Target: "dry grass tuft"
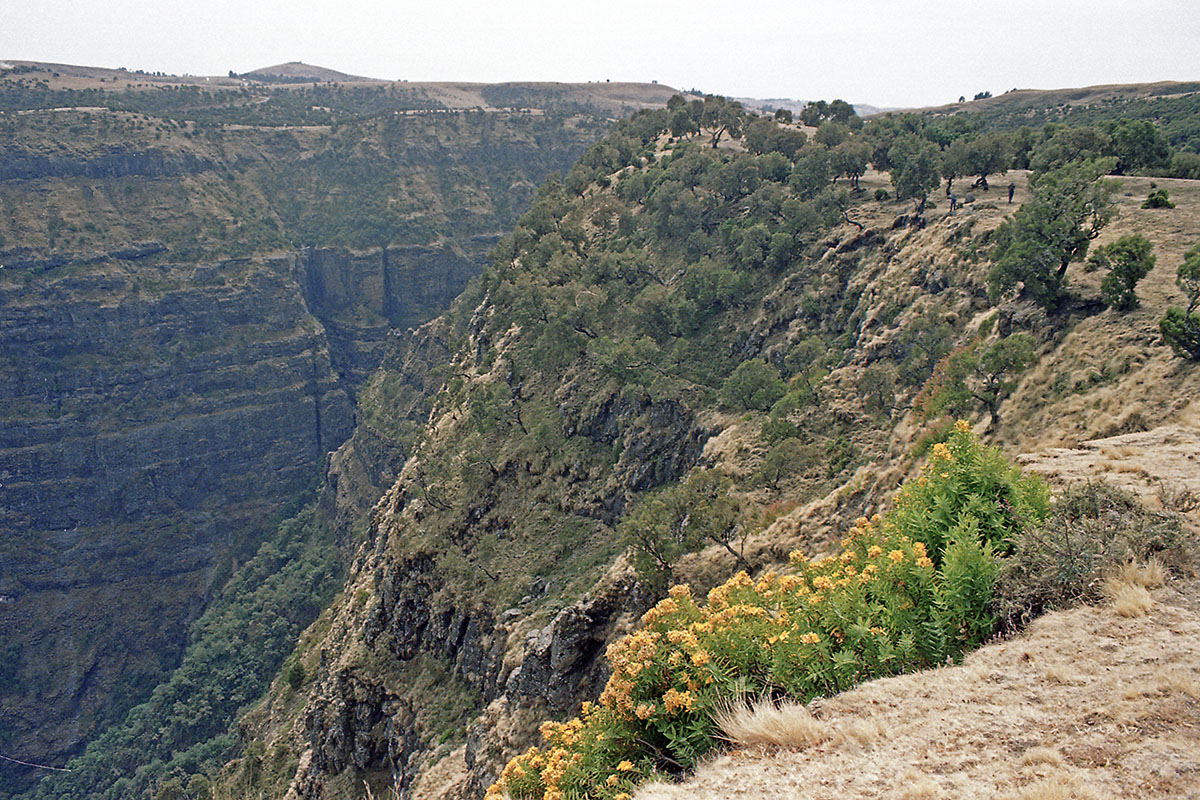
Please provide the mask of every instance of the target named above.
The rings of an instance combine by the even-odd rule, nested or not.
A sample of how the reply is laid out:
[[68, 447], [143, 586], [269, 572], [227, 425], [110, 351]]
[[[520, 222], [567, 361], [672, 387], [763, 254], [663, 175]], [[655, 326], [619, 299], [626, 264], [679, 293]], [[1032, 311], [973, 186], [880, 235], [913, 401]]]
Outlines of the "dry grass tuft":
[[1105, 593], [1110, 599], [1117, 614], [1124, 617], [1134, 617], [1146, 615], [1154, 603], [1149, 591], [1142, 584], [1124, 580], [1117, 576], [1112, 576], [1105, 581]]
[[828, 741], [834, 737], [829, 727], [814, 718], [806, 706], [791, 702], [775, 703], [765, 698], [749, 706], [739, 704], [717, 711], [715, 720], [724, 738], [742, 747], [772, 747], [794, 749], [809, 747]]
[[841, 742], [865, 748], [878, 740], [887, 733], [886, 723], [879, 719], [869, 718], [867, 719], [856, 719], [851, 721], [839, 728], [837, 738]]
[[942, 790], [938, 783], [929, 777], [909, 770], [903, 777], [904, 785], [899, 795], [900, 800], [937, 800], [943, 796]]
[[1045, 676], [1047, 680], [1053, 683], [1064, 686], [1080, 686], [1085, 684], [1086, 680], [1077, 668], [1069, 664], [1060, 664], [1056, 663], [1048, 666], [1045, 671]]
[[1023, 765], [1043, 765], [1060, 766], [1064, 763], [1061, 755], [1055, 748], [1049, 747], [1033, 747], [1026, 751], [1021, 760]]
[[1135, 585], [1139, 585], [1148, 589], [1157, 587], [1162, 585], [1166, 578], [1166, 571], [1162, 563], [1156, 557], [1152, 557], [1144, 563], [1128, 561], [1114, 571], [1112, 578], [1118, 581]]
[[1192, 673], [1181, 670], [1169, 670], [1162, 678], [1159, 685], [1160, 691], [1175, 692], [1186, 695], [1194, 700], [1200, 700], [1200, 680]]
[[1060, 773], [1026, 786], [1018, 796], [1022, 800], [1100, 800], [1092, 788], [1080, 782], [1068, 774]]

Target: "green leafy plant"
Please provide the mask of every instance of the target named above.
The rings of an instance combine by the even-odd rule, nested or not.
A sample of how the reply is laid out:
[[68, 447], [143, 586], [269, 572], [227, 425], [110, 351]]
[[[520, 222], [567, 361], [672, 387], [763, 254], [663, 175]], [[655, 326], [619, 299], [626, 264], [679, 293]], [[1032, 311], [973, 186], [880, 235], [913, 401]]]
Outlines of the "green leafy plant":
[[1200, 360], [1200, 314], [1193, 313], [1200, 305], [1200, 244], [1187, 251], [1184, 262], [1178, 267], [1176, 282], [1187, 298], [1188, 302], [1186, 309], [1171, 306], [1160, 321], [1159, 329], [1164, 341], [1181, 357]]
[[1131, 311], [1139, 305], [1135, 289], [1137, 283], [1150, 272], [1155, 263], [1151, 242], [1141, 234], [1122, 237], [1113, 243], [1097, 248], [1088, 260], [1089, 269], [1102, 268], [1108, 270], [1101, 283], [1102, 296], [1106, 304], [1115, 310], [1124, 312]]
[[1150, 192], [1141, 206], [1144, 209], [1167, 209], [1174, 208], [1175, 204], [1169, 199], [1169, 192], [1165, 189], [1155, 189]]

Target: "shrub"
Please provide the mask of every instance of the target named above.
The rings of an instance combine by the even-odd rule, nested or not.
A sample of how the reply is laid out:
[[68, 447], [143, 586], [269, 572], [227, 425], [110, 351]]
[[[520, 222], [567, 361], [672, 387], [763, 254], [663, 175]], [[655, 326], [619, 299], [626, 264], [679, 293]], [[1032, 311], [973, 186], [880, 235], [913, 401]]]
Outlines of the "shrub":
[[1167, 209], [1174, 208], [1175, 204], [1169, 199], [1169, 192], [1165, 189], [1156, 189], [1151, 191], [1141, 206], [1144, 209]]
[[300, 689], [307, 677], [305, 669], [302, 663], [297, 659], [291, 663], [285, 673], [285, 679], [289, 687], [295, 690]]
[[1131, 493], [1100, 481], [1072, 487], [1056, 502], [1045, 526], [1026, 529], [1014, 539], [1012, 556], [1004, 561], [997, 587], [995, 609], [1005, 629], [1016, 629], [1043, 612], [1101, 599], [1105, 575], [1123, 563], [1154, 558], [1177, 573], [1187, 570], [1195, 557], [1176, 515], [1149, 511]]
[[1200, 314], [1188, 313], [1177, 307], [1170, 307], [1160, 322], [1159, 327], [1163, 340], [1178, 356], [1195, 360], [1200, 360]]
[[886, 201], [890, 199], [890, 194], [887, 189], [880, 187], [875, 190], [874, 195], [874, 199], [877, 201]]
[[859, 520], [844, 539], [841, 555], [813, 562], [793, 552], [790, 574], [767, 573], [754, 580], [743, 571], [699, 600], [686, 585], [676, 587], [642, 618], [642, 628], [610, 646], [607, 653], [613, 672], [597, 704], [585, 703], [580, 718], [543, 724], [544, 749], [533, 748], [510, 762], [486, 796], [493, 800], [506, 793], [517, 800], [560, 800], [564, 797], [627, 799], [633, 788], [653, 772], [677, 772], [690, 767], [714, 746], [720, 711], [751, 696], [805, 700], [845, 689], [870, 678], [937, 664], [956, 658], [991, 634], [995, 623], [990, 601], [998, 567], [994, 554], [1044, 512], [1045, 487], [1037, 479], [1021, 477], [994, 449], [984, 449], [963, 421], [934, 452], [918, 479], [904, 486], [888, 516]]
[[721, 390], [721, 398], [729, 407], [740, 410], [767, 410], [786, 393], [787, 387], [774, 367], [759, 359], [752, 359], [741, 363], [726, 379]]
[[1102, 279], [1101, 290], [1105, 304], [1118, 311], [1131, 311], [1140, 304], [1136, 294], [1136, 285], [1154, 266], [1156, 259], [1152, 252], [1152, 242], [1140, 235], [1129, 235], [1096, 249], [1088, 261], [1089, 270], [1099, 268], [1108, 269], [1108, 274]]

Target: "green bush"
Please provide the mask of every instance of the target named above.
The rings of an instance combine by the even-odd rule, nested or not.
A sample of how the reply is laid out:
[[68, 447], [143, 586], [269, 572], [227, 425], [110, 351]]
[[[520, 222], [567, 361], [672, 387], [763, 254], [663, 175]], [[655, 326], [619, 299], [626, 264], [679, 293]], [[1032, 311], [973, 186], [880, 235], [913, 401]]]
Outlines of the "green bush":
[[790, 697], [801, 701], [839, 691], [874, 677], [944, 663], [983, 641], [993, 631], [992, 593], [998, 569], [996, 549], [1006, 549], [1025, 525], [1040, 521], [1046, 493], [1044, 485], [1008, 466], [996, 450], [983, 448], [963, 422], [933, 452], [919, 479], [904, 486], [887, 517], [859, 521], [844, 539], [841, 555], [813, 562], [793, 552], [791, 574], [767, 573], [754, 580], [743, 571], [699, 600], [687, 586], [677, 586], [642, 618], [642, 628], [607, 649], [613, 672], [598, 704], [584, 703], [580, 719], [542, 725], [545, 749], [532, 748], [511, 761], [486, 796], [491, 800], [507, 794], [516, 800], [560, 800], [565, 797], [627, 799], [635, 786], [655, 772], [687, 769], [716, 745], [714, 711], [749, 696]]
[[759, 359], [752, 359], [741, 363], [727, 378], [721, 388], [721, 399], [727, 406], [739, 410], [768, 410], [786, 393], [787, 387], [774, 367]]
[[1118, 311], [1131, 311], [1139, 305], [1135, 289], [1137, 283], [1153, 269], [1156, 259], [1152, 252], [1152, 243], [1140, 234], [1122, 237], [1113, 243], [1097, 248], [1089, 258], [1088, 263], [1089, 271], [1100, 267], [1108, 271], [1101, 283], [1101, 291], [1105, 304]]
[[1156, 189], [1151, 191], [1146, 199], [1140, 207], [1144, 209], [1167, 209], [1174, 208], [1175, 204], [1169, 199], [1169, 192], [1165, 189]]
[[1004, 561], [997, 587], [995, 609], [1005, 629], [1016, 629], [1043, 612], [1099, 599], [1105, 573], [1124, 562], [1154, 557], [1176, 572], [1188, 570], [1195, 556], [1176, 515], [1147, 510], [1131, 493], [1102, 482], [1074, 486], [1057, 500], [1044, 527], [1028, 528], [1014, 539], [1012, 556]]
[[1159, 327], [1164, 343], [1168, 344], [1178, 356], [1195, 360], [1200, 360], [1200, 314], [1192, 313], [1187, 313], [1182, 309], [1175, 307], [1170, 307], [1159, 323]]

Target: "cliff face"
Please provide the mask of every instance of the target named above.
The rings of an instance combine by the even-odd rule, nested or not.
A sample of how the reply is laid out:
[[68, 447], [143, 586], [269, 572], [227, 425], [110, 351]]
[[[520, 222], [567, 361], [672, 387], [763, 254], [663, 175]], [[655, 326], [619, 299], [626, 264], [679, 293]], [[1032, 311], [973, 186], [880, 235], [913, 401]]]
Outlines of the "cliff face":
[[310, 248], [302, 251], [297, 262], [298, 281], [303, 285], [308, 309], [324, 326], [335, 370], [352, 386], [359, 386], [382, 362], [388, 331], [416, 327], [450, 304], [480, 268], [490, 239], [468, 241], [468, 249], [414, 245], [378, 248], [363, 252], [337, 248]]
[[[310, 681], [299, 688], [277, 680], [268, 698], [241, 720], [243, 752], [218, 778], [232, 794], [267, 791], [296, 800], [331, 800], [359, 793], [363, 780], [422, 798], [478, 798], [507, 758], [537, 741], [537, 721], [571, 713], [604, 683], [604, 644], [631, 628], [653, 595], [653, 574], [631, 569], [624, 550], [662, 558], [667, 579], [705, 584], [742, 566], [769, 569], [796, 547], [819, 553], [858, 517], [877, 512], [913, 465], [914, 444], [934, 442], [940, 423], [917, 416], [915, 401], [951, 352], [1021, 332], [1036, 351], [1035, 363], [1015, 381], [997, 423], [976, 407], [977, 428], [1008, 447], [1062, 441], [1100, 425], [1155, 425], [1191, 404], [1200, 371], [1172, 356], [1148, 331], [1176, 293], [1170, 273], [1161, 269], [1138, 288], [1147, 307], [1129, 316], [1086, 309], [1050, 319], [1026, 301], [991, 302], [986, 287], [988, 238], [1012, 209], [987, 201], [913, 220], [907, 206], [862, 195], [804, 199], [762, 163], [761, 182], [750, 154], [656, 136], [624, 141], [635, 120], [581, 160], [600, 178], [573, 193], [548, 184], [480, 279], [445, 314], [416, 331], [390, 338], [382, 367], [362, 385], [357, 432], [334, 457], [324, 500], [349, 515], [364, 510], [385, 486], [341, 597], [300, 641], [296, 655]], [[710, 532], [690, 556], [670, 552], [716, 497], [743, 504], [740, 538]], [[1149, 179], [1121, 203], [1121, 233], [1166, 225], [1138, 208]], [[1158, 231], [1155, 246], [1175, 260], [1185, 251], [1177, 229]], [[1099, 293], [1099, 278], [1072, 268], [1073, 290], [1086, 299]], [[1113, 340], [1129, 344], [1119, 361], [1106, 348]], [[863, 185], [882, 190], [887, 178], [872, 172]], [[629, 159], [613, 165], [603, 154], [624, 149]], [[1117, 388], [1082, 396], [1101, 380]], [[1180, 186], [1180, 207], [1199, 198]], [[1138, 397], [1138, 419], [1125, 407]]]
[[258, 526], [317, 479], [327, 453], [350, 435], [353, 409], [331, 366], [327, 345], [290, 276], [292, 258], [164, 266], [175, 287], [152, 293], [129, 285], [148, 278], [107, 261], [85, 272], [37, 273], [26, 285], [0, 290], [0, 415], [0, 525], [4, 530], [0, 579], [0, 636], [20, 653], [17, 679], [4, 685], [4, 726], [55, 758], [71, 752], [113, 708], [137, 696], [136, 680], [158, 673], [179, 655], [187, 624], [230, 559], [244, 556]]

